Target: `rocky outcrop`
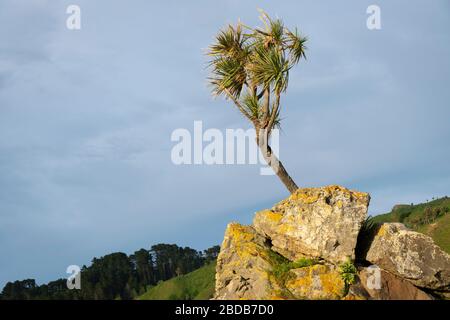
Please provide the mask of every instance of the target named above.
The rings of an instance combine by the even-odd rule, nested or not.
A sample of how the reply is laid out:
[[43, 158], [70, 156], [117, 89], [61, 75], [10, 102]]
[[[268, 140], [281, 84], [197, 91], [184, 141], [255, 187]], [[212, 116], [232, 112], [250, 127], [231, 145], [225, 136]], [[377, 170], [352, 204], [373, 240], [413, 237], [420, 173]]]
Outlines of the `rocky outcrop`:
[[[376, 228], [362, 227], [367, 211], [370, 198], [368, 194], [349, 190], [339, 186], [330, 186], [321, 188], [310, 188], [300, 189], [270, 209], [256, 212], [252, 226], [243, 226], [237, 223], [230, 223], [227, 227], [216, 266], [216, 278], [215, 299], [345, 299], [349, 300], [366, 299], [431, 299], [435, 296], [445, 297], [449, 295], [449, 278], [450, 264], [449, 255], [438, 248], [429, 237], [407, 230], [402, 224], [386, 224]], [[369, 264], [378, 264], [379, 277], [373, 278]], [[355, 247], [359, 255], [355, 258]], [[374, 279], [379, 282], [373, 286]]]
[[370, 262], [377, 265], [382, 268], [409, 281], [419, 287], [443, 291], [450, 290], [450, 256], [436, 245], [431, 238], [423, 234], [409, 230], [402, 224], [398, 223], [384, 223], [377, 229], [366, 255], [365, 259]]
[[256, 213], [253, 224], [258, 232], [271, 240], [274, 250], [291, 260], [295, 260], [305, 256], [320, 258], [336, 263], [355, 258], [355, 249], [357, 237], [362, 224], [366, 217], [370, 198], [367, 193], [353, 191], [337, 186], [331, 186], [322, 188], [310, 188], [300, 189], [285, 200], [276, 205], [270, 210], [266, 210]]

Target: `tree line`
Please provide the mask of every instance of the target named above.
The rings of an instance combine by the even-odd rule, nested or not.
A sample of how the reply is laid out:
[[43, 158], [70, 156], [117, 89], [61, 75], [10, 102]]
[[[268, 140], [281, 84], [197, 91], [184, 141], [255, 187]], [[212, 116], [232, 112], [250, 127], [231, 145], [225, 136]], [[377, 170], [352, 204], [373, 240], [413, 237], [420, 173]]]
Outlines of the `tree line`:
[[0, 295], [0, 299], [7, 300], [29, 300], [34, 299], [49, 300], [83, 300], [132, 299], [144, 293], [148, 287], [155, 285], [159, 282], [196, 270], [202, 266], [215, 260], [220, 250], [220, 246], [214, 246], [203, 251], [198, 251], [188, 247], [180, 247], [174, 244], [155, 244], [149, 250], [141, 249], [130, 255], [120, 252], [109, 254], [99, 258], [94, 258], [90, 266], [82, 266], [81, 271], [81, 290], [67, 288], [67, 279], [59, 279], [39, 286], [34, 279], [28, 279], [6, 283]]

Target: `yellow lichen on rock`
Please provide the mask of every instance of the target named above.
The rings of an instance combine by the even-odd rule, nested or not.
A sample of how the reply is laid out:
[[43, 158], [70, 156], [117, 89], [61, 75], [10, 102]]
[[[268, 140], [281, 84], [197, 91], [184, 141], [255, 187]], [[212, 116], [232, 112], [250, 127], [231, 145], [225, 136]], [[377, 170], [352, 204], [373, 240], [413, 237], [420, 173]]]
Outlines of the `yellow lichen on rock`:
[[381, 225], [378, 230], [376, 236], [381, 237], [385, 236], [386, 234], [386, 225]]
[[327, 273], [324, 273], [320, 275], [320, 277], [323, 289], [324, 292], [336, 297], [339, 297], [343, 295], [345, 287], [345, 284], [343, 280], [340, 275], [336, 272], [331, 272]]
[[277, 232], [281, 233], [282, 234], [289, 234], [295, 229], [292, 225], [286, 224], [282, 224], [277, 227]]
[[332, 265], [322, 265], [318, 264], [318, 265], [291, 270], [291, 279], [287, 281], [286, 288], [298, 299], [306, 298], [311, 299], [340, 299], [344, 292], [345, 284], [337, 270]]
[[311, 190], [309, 189], [300, 189], [294, 193], [288, 200], [294, 201], [298, 201], [299, 200], [307, 204], [310, 204], [317, 201], [319, 198], [320, 197], [316, 194], [312, 194]]
[[216, 271], [216, 299], [267, 299], [267, 297], [276, 295], [274, 290], [277, 289], [269, 279], [270, 272], [274, 263], [273, 259], [270, 253], [270, 248], [266, 243], [266, 239], [260, 235], [250, 226], [245, 226], [235, 223], [230, 223], [227, 227], [217, 262]]
[[231, 237], [233, 242], [233, 246], [236, 252], [244, 261], [250, 256], [259, 256], [269, 262], [270, 258], [267, 254], [265, 249], [264, 251], [260, 243], [256, 242], [255, 239], [256, 234], [253, 229], [249, 226], [245, 226], [235, 223], [233, 223], [228, 226], [228, 231], [229, 237]]
[[241, 242], [249, 242], [253, 240], [254, 238], [254, 233], [250, 232], [250, 228], [249, 226], [245, 226], [235, 223], [230, 223], [228, 227], [228, 233], [233, 237], [234, 241], [238, 243]]
[[260, 213], [265, 215], [267, 219], [271, 220], [272, 222], [279, 223], [283, 216], [281, 213], [275, 212], [271, 210], [264, 210]]
[[368, 193], [351, 190], [341, 186], [337, 185], [330, 185], [325, 187], [324, 186], [324, 190], [331, 194], [337, 193], [341, 193], [348, 197], [352, 196], [352, 197], [360, 199], [361, 198], [365, 198], [369, 197]]

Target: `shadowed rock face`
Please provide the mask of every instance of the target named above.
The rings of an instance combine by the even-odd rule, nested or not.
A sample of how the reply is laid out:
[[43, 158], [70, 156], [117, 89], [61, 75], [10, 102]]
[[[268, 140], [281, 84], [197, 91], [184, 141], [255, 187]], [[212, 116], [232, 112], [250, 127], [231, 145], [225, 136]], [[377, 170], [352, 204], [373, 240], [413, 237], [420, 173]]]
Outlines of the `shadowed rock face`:
[[[431, 299], [432, 297], [419, 288], [426, 288], [435, 295], [449, 297], [450, 257], [435, 245], [430, 237], [408, 230], [401, 224], [384, 224], [378, 228], [363, 232], [358, 247], [362, 253], [358, 257], [363, 264], [357, 269], [350, 263], [342, 264], [346, 259], [354, 260], [358, 236], [366, 215], [370, 198], [368, 194], [349, 190], [338, 186], [300, 189], [293, 194], [270, 209], [257, 212], [252, 226], [243, 226], [237, 223], [230, 223], [227, 227], [216, 266], [216, 278], [215, 299], [403, 299]], [[377, 265], [380, 272], [380, 288], [374, 288], [370, 283], [373, 279], [365, 266], [370, 262]], [[348, 282], [349, 276], [356, 282], [352, 284]]]
[[340, 262], [355, 258], [355, 250], [358, 233], [366, 217], [370, 198], [367, 193], [357, 192], [338, 186], [330, 186], [321, 188], [309, 188], [299, 189], [287, 199], [274, 206], [271, 210], [258, 211], [254, 218], [253, 225], [258, 232], [271, 240], [274, 250], [291, 260], [295, 260], [305, 256], [322, 258], [332, 262]]
[[370, 281], [369, 277], [373, 274], [366, 268], [361, 268], [360, 273], [359, 271], [360, 284], [368, 293], [372, 299], [381, 300], [432, 300], [431, 296], [416, 287], [408, 281], [380, 269], [380, 281], [381, 279], [380, 287], [376, 289], [367, 285]]
[[417, 286], [430, 289], [446, 291], [450, 290], [450, 256], [436, 245], [431, 238], [423, 234], [409, 230], [403, 224], [397, 223], [384, 223], [378, 229], [371, 243], [366, 256], [366, 260], [382, 268], [411, 282]]

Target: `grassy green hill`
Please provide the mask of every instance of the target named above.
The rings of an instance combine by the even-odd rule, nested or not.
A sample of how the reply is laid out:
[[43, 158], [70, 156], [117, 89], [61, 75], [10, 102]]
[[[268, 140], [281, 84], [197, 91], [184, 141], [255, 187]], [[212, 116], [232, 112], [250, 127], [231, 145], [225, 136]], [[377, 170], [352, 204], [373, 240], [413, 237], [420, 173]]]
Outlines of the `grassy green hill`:
[[216, 263], [213, 262], [198, 269], [190, 273], [176, 277], [160, 283], [159, 284], [148, 289], [147, 292], [137, 298], [139, 300], [206, 300], [212, 298], [214, 292], [215, 276], [215, 269]]
[[426, 234], [432, 237], [436, 244], [440, 246], [444, 250], [450, 254], [450, 197], [444, 197], [428, 202], [415, 205], [397, 205], [388, 213], [376, 216], [373, 218], [374, 222], [399, 222], [403, 223], [408, 227], [419, 232]]

